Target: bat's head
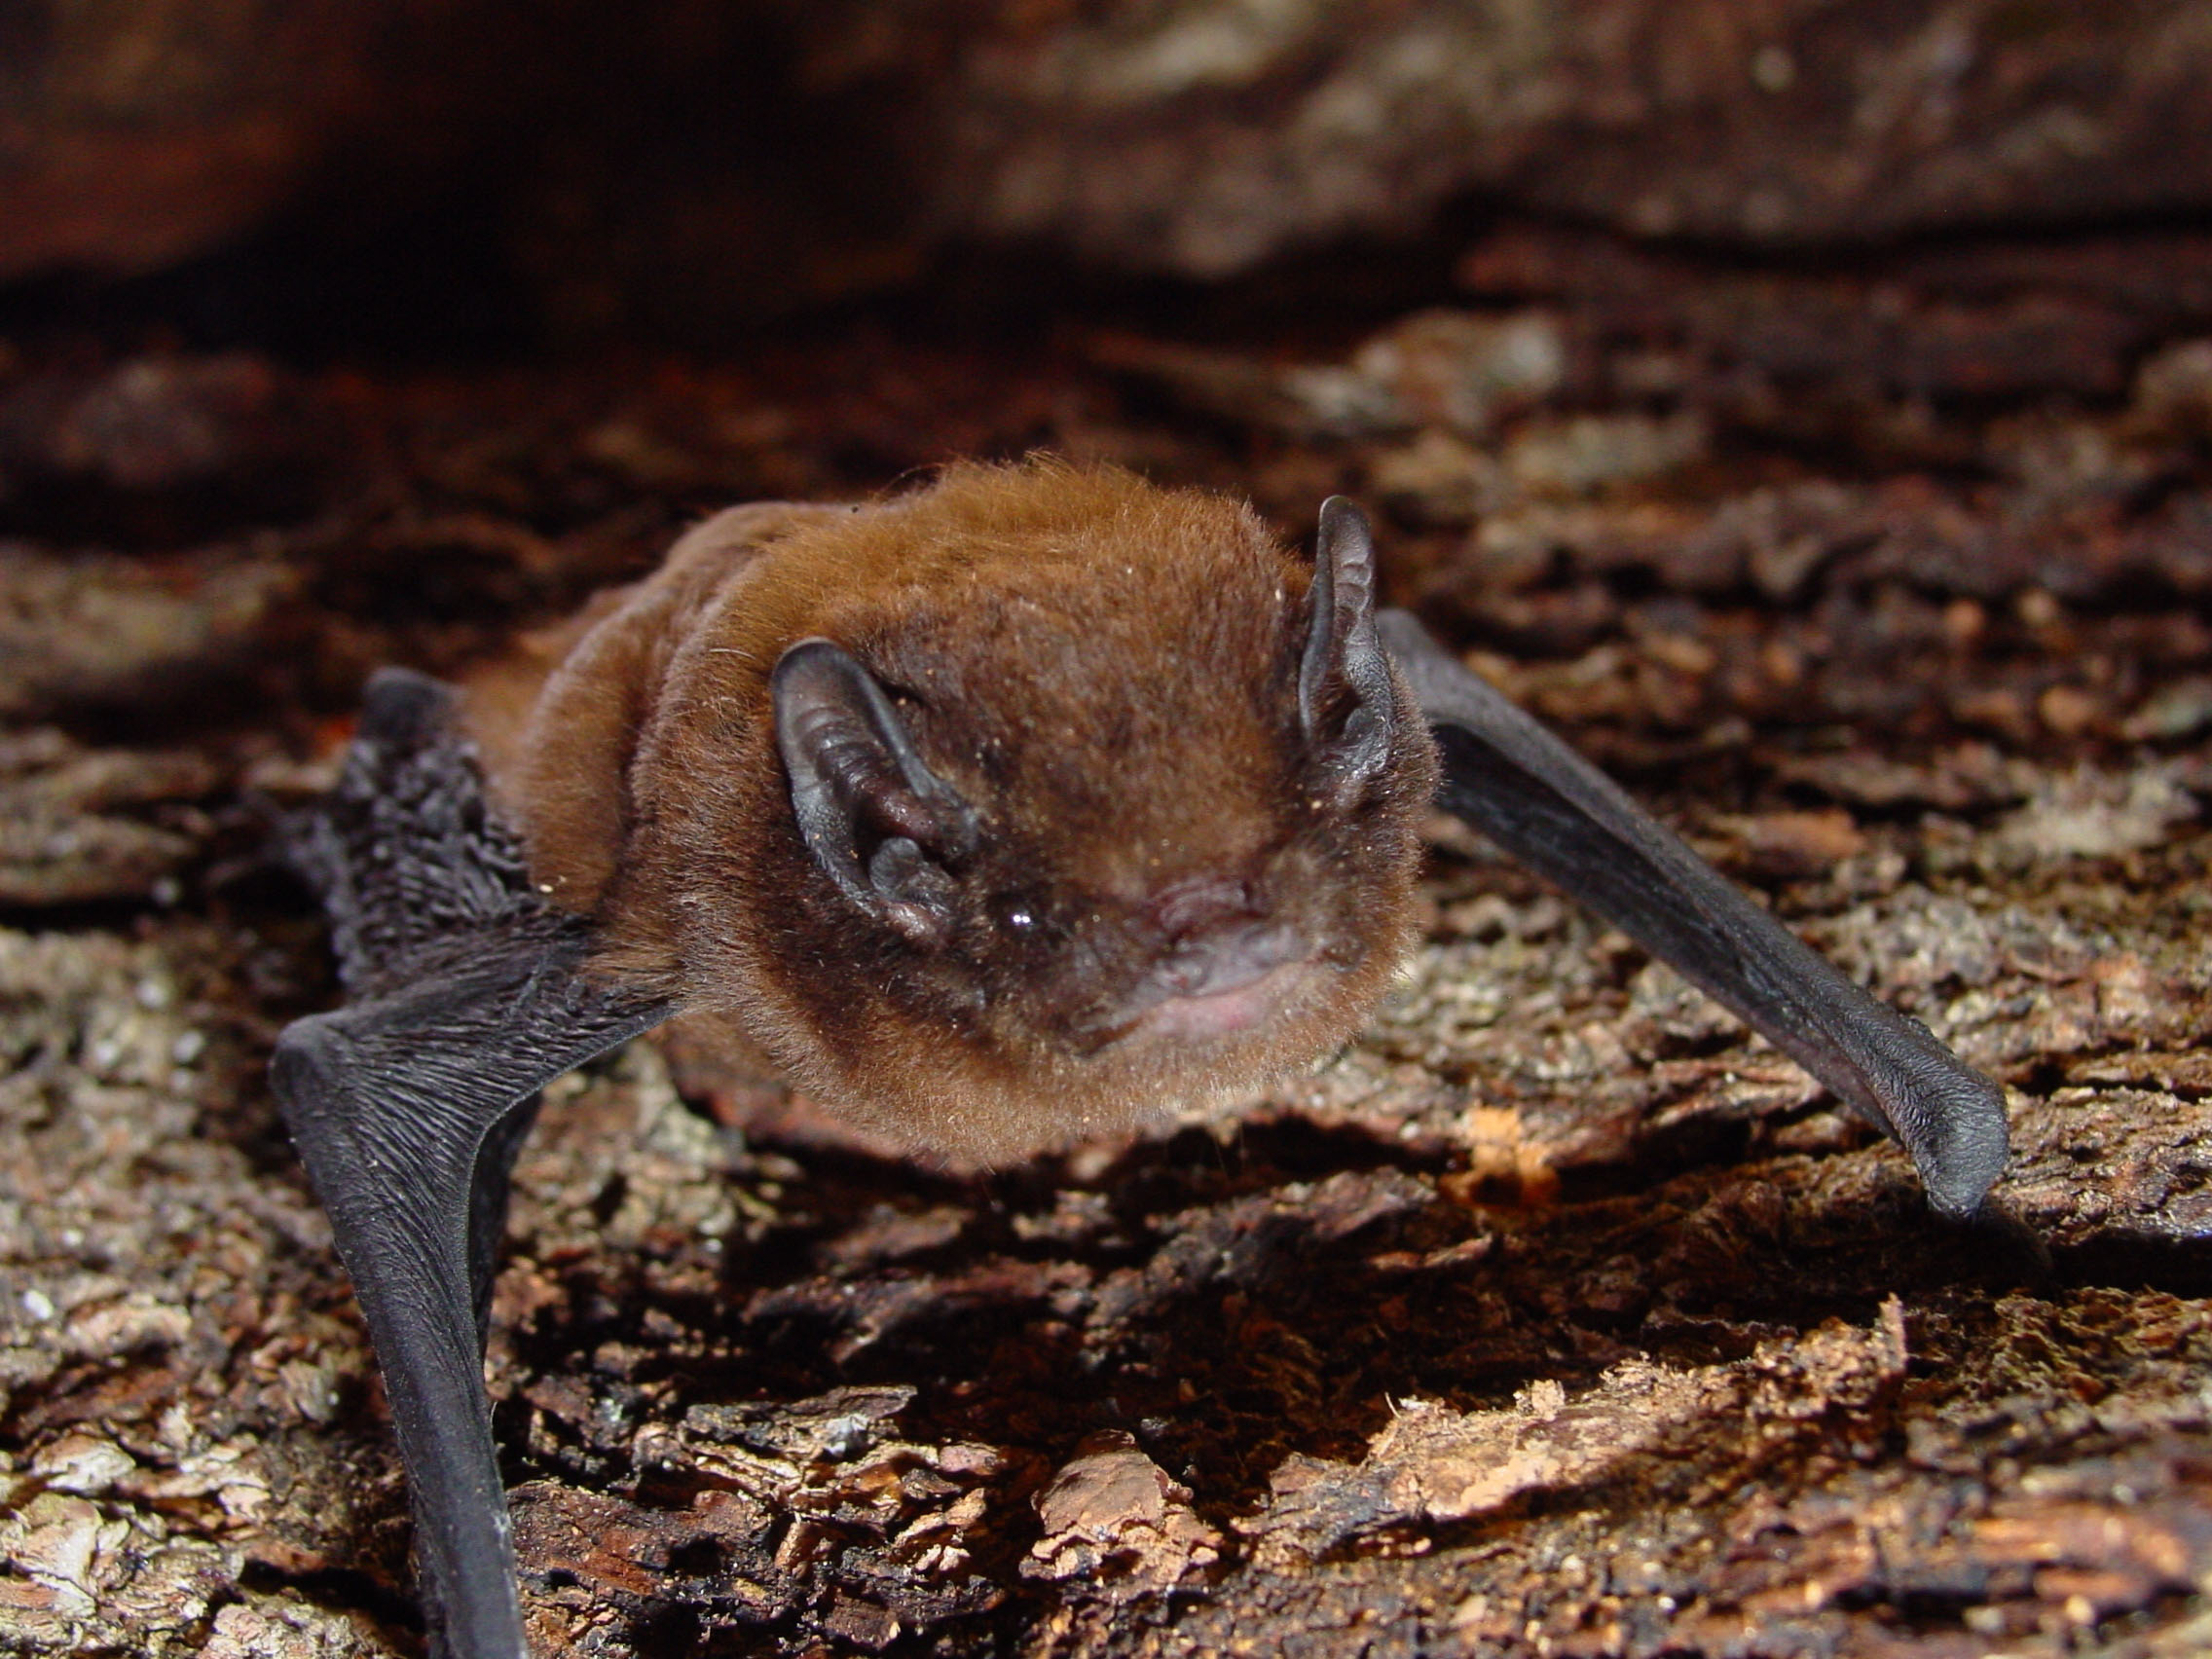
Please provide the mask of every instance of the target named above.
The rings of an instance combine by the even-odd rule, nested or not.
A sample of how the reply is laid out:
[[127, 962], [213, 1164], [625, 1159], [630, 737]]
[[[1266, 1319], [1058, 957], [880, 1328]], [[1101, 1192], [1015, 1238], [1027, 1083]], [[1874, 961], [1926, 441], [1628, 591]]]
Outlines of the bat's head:
[[[1036, 465], [959, 471], [929, 493], [854, 519], [850, 535], [897, 538], [897, 575], [817, 608], [814, 630], [779, 653], [768, 685], [783, 784], [775, 856], [746, 889], [744, 1024], [803, 1088], [912, 1142], [986, 1161], [1025, 1155], [1182, 1103], [1235, 1096], [1325, 1055], [1356, 1031], [1400, 963], [1412, 931], [1419, 818], [1436, 784], [1431, 743], [1374, 629], [1374, 556], [1365, 520], [1345, 501], [1324, 506], [1313, 564], [1284, 550], [1248, 508], [1200, 492], [1158, 490], [1123, 473]], [[885, 561], [857, 543], [840, 555], [844, 570], [879, 570]]]

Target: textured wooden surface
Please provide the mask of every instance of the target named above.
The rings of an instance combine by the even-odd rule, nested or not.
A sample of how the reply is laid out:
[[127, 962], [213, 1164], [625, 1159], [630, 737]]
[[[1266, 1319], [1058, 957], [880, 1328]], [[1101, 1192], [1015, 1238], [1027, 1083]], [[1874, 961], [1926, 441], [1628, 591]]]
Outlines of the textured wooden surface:
[[[2212, 1643], [2211, 1159], [2212, 900], [2212, 296], [2171, 240], [1970, 249], [1870, 273], [1708, 271], [1524, 230], [1474, 247], [1461, 269], [1479, 314], [1171, 340], [1124, 319], [978, 347], [883, 329], [790, 343], [722, 364], [454, 375], [316, 372], [25, 346], [0, 359], [0, 1651], [293, 1656], [414, 1652], [405, 1507], [357, 1318], [260, 1076], [275, 1029], [333, 995], [316, 918], [261, 852], [271, 817], [324, 778], [361, 673], [383, 659], [446, 670], [643, 564], [694, 512], [737, 498], [871, 489], [940, 454], [1052, 445], [1248, 492], [1294, 535], [1333, 488], [1376, 503], [1394, 585], [1794, 925], [2011, 1088], [2016, 1154], [1998, 1226], [1959, 1232], [1928, 1219], [1904, 1161], [1664, 971], [1461, 835], [1439, 834], [1427, 942], [1363, 1042], [1244, 1115], [978, 1179], [910, 1168], [773, 1095], [687, 1090], [682, 1056], [645, 1045], [554, 1090], [522, 1163], [490, 1362], [535, 1630], [548, 1653], [2193, 1654]], [[1884, 317], [1865, 337], [1807, 320]]]

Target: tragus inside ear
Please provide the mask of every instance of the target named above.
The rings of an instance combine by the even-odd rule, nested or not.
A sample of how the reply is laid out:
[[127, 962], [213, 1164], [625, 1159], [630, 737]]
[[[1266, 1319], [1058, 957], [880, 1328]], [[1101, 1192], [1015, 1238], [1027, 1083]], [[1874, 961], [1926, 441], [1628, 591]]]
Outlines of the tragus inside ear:
[[956, 791], [929, 771], [882, 686], [857, 659], [827, 639], [811, 638], [789, 646], [770, 677], [778, 745], [788, 772], [794, 819], [810, 855], [845, 898], [920, 947], [940, 944], [950, 932], [955, 882], [950, 868], [974, 854], [978, 840], [975, 815]]
[[1333, 797], [1346, 805], [1386, 767], [1396, 713], [1389, 670], [1375, 624], [1375, 556], [1370, 525], [1364, 514], [1346, 498], [1332, 496], [1320, 508], [1314, 577], [1310, 591], [1311, 614], [1299, 676], [1299, 708], [1302, 727]]

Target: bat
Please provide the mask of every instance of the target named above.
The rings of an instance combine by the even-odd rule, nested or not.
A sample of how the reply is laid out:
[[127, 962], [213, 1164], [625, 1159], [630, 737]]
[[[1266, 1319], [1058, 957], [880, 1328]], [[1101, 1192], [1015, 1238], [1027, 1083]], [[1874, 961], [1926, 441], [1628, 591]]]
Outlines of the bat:
[[1324, 503], [1311, 564], [1284, 549], [1246, 505], [1036, 458], [1012, 466], [955, 465], [925, 490], [858, 508], [764, 503], [725, 511], [685, 535], [651, 577], [599, 600], [536, 665], [489, 672], [464, 691], [398, 669], [375, 677], [341, 779], [297, 833], [297, 858], [325, 901], [346, 1002], [283, 1031], [271, 1069], [285, 1118], [331, 1221], [382, 1366], [411, 1493], [432, 1650], [466, 1659], [518, 1659], [525, 1647], [481, 1357], [510, 1167], [547, 1081], [677, 1015], [739, 1062], [771, 1062], [809, 1095], [921, 1151], [1000, 1162], [1137, 1123], [1170, 1103], [1233, 1099], [1329, 1052], [1355, 1032], [1412, 942], [1421, 813], [1435, 800], [1677, 968], [1907, 1149], [1939, 1214], [1973, 1217], [2008, 1157], [2004, 1095], [1920, 1026], [1874, 1000], [1743, 896], [1601, 774], [1438, 645], [1409, 614], [1378, 609], [1370, 525], [1341, 497]]

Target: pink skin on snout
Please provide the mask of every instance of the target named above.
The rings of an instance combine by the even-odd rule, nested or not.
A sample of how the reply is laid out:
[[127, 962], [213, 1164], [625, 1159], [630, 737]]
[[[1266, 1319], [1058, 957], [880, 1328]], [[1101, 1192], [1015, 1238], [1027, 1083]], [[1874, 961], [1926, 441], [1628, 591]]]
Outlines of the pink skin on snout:
[[1125, 1030], [1123, 1036], [1188, 1041], [1211, 1039], [1231, 1035], [1265, 1022], [1293, 999], [1311, 970], [1310, 959], [1302, 959], [1275, 966], [1241, 983], [1198, 994], [1170, 996], [1146, 1010]]
[[1255, 913], [1241, 887], [1223, 883], [1191, 883], [1162, 895], [1154, 905], [1174, 941], [1136, 989], [1121, 1001], [1108, 1041], [1139, 1039], [1198, 1042], [1230, 1036], [1268, 1022], [1298, 997], [1314, 971], [1314, 942], [1295, 924]]

